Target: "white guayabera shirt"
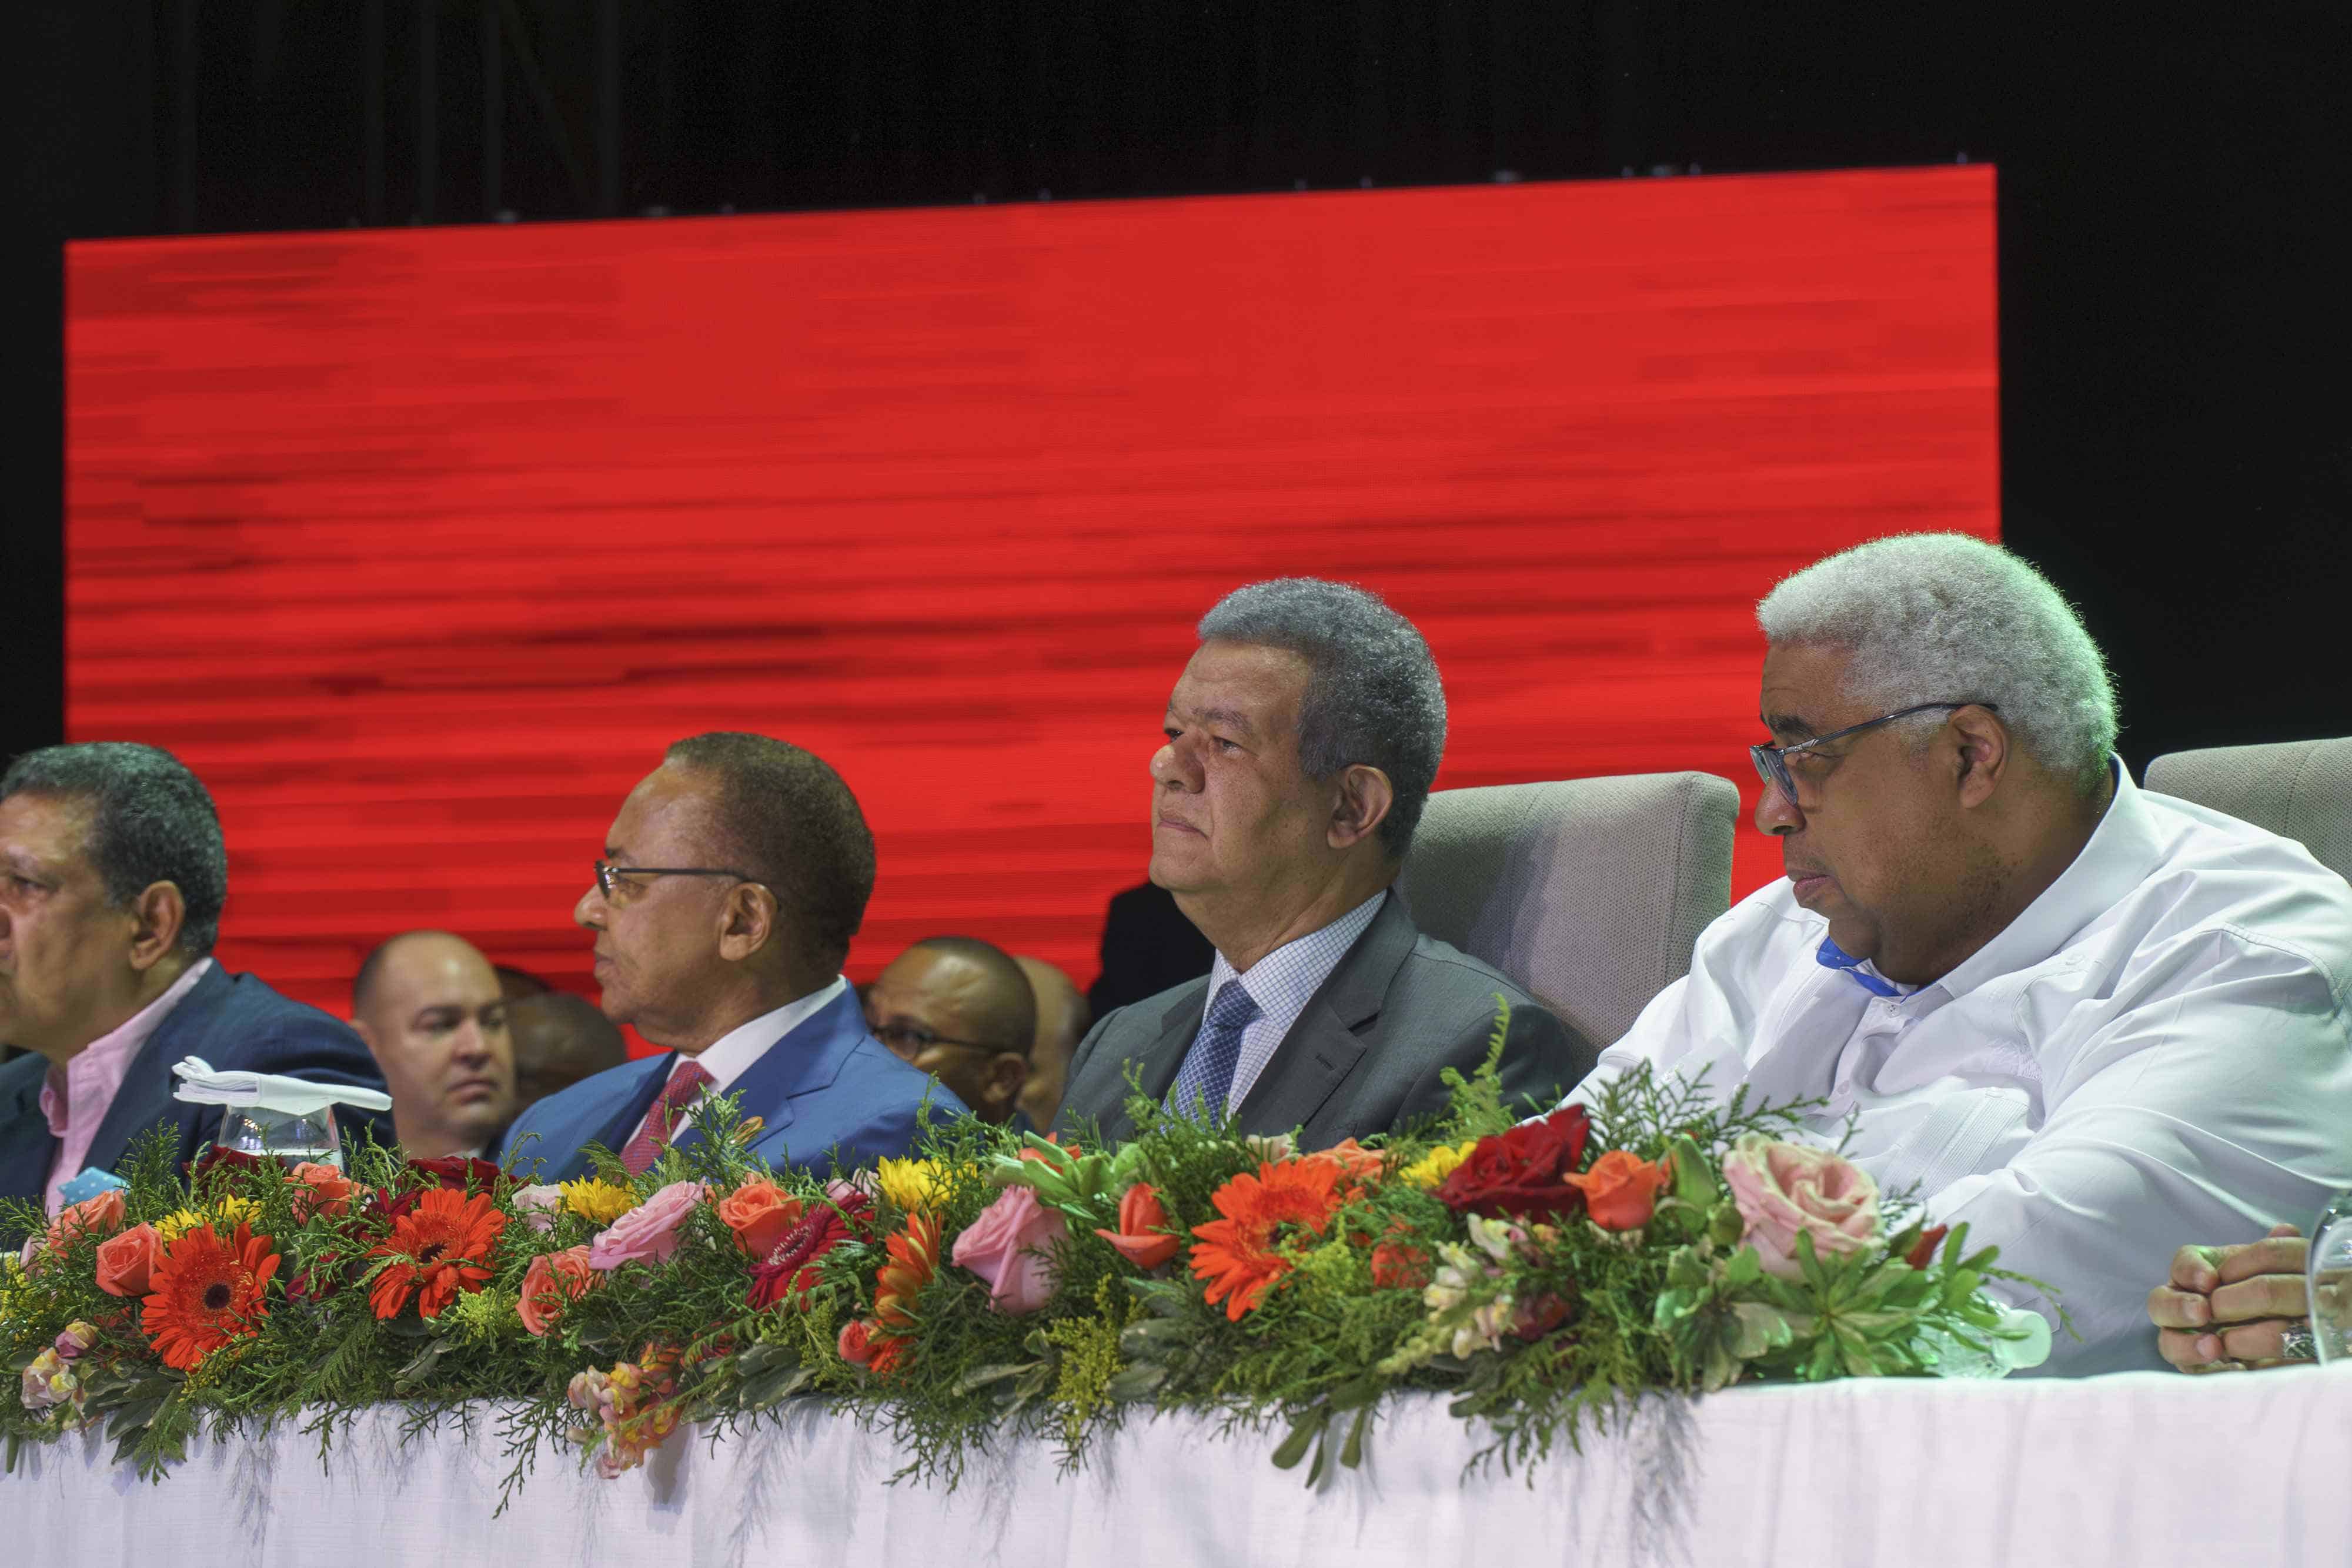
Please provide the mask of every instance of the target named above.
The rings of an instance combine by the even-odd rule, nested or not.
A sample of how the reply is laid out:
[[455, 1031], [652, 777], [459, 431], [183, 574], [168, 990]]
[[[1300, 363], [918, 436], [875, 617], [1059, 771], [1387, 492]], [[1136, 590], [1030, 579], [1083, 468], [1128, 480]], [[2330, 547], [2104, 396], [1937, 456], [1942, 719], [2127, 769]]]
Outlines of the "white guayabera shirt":
[[[1579, 1099], [1640, 1060], [1705, 1082], [1718, 1099], [1744, 1082], [1753, 1103], [1826, 1098], [1807, 1130], [1833, 1144], [1855, 1116], [1850, 1155], [1890, 1193], [1914, 1192], [1935, 1223], [1969, 1223], [1970, 1244], [1998, 1243], [2001, 1264], [2056, 1286], [2081, 1341], [2057, 1333], [2045, 1371], [2073, 1375], [2161, 1366], [2144, 1304], [2180, 1244], [2249, 1241], [2279, 1221], [2306, 1226], [2335, 1190], [2352, 1186], [2352, 887], [2294, 843], [2215, 811], [2137, 789], [2118, 765], [2115, 800], [2077, 860], [2002, 933], [1945, 977], [1919, 988], [1897, 988], [1827, 944], [1827, 919], [1797, 906], [1785, 880], [1746, 898], [1700, 935], [1690, 974], [1658, 995], [1571, 1098]], [[2037, 1292], [2011, 1288], [2007, 1300], [2056, 1315]]]

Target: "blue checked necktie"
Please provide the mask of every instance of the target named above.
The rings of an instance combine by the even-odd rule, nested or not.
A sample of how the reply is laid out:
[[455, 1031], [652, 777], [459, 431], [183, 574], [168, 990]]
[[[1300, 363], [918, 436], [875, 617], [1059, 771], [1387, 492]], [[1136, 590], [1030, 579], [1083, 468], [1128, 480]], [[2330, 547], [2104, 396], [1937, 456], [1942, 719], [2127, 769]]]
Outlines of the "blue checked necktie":
[[1186, 1054], [1169, 1101], [1170, 1108], [1183, 1115], [1195, 1115], [1197, 1104], [1204, 1102], [1211, 1113], [1223, 1114], [1235, 1072], [1245, 1028], [1261, 1015], [1259, 1006], [1238, 980], [1228, 981], [1208, 1009], [1202, 1027]]

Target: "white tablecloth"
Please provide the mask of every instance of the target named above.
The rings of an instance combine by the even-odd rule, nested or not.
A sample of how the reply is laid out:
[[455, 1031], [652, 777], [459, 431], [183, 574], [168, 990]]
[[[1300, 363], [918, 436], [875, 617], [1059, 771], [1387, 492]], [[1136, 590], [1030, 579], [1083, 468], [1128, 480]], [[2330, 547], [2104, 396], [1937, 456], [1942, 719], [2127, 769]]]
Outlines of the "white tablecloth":
[[1696, 1403], [1653, 1401], [1625, 1427], [1524, 1474], [1464, 1473], [1475, 1441], [1434, 1399], [1401, 1401], [1377, 1427], [1365, 1466], [1309, 1490], [1267, 1461], [1276, 1434], [1221, 1438], [1199, 1421], [1134, 1422], [1071, 1477], [1043, 1445], [1021, 1445], [977, 1464], [955, 1493], [887, 1480], [899, 1463], [887, 1440], [817, 1409], [710, 1446], [681, 1433], [643, 1470], [607, 1483], [583, 1474], [568, 1453], [545, 1453], [510, 1510], [491, 1520], [505, 1464], [489, 1421], [400, 1444], [396, 1416], [371, 1416], [320, 1464], [313, 1442], [290, 1427], [258, 1443], [201, 1444], [160, 1486], [110, 1467], [95, 1436], [30, 1450], [0, 1485], [0, 1512], [27, 1568], [237, 1563], [241, 1567], [614, 1562], [646, 1564], [1015, 1565], [1184, 1563], [1509, 1568], [1532, 1563], [2069, 1563], [2240, 1565], [2352, 1562], [2352, 1374], [2304, 1370], [2193, 1378], [2155, 1374], [1984, 1384], [1882, 1381], [1738, 1390]]

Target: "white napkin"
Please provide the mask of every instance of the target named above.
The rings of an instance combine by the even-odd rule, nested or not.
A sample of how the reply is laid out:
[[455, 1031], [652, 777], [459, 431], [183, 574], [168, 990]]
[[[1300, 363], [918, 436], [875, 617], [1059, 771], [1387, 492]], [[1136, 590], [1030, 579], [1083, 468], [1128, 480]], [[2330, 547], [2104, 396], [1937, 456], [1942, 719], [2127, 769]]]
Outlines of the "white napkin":
[[173, 1075], [183, 1081], [174, 1094], [179, 1101], [200, 1104], [252, 1105], [289, 1114], [310, 1114], [337, 1103], [373, 1111], [388, 1111], [393, 1103], [387, 1094], [373, 1090], [247, 1071], [217, 1071], [203, 1060], [190, 1055], [173, 1067]]

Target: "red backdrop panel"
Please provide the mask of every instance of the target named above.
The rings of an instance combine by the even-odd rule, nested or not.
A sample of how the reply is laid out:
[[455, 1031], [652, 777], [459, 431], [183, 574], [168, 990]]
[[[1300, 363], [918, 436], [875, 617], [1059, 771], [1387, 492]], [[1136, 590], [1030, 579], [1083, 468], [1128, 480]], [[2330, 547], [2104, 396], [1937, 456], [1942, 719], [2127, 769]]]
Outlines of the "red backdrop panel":
[[[880, 887], [850, 967], [863, 977], [916, 936], [968, 931], [1090, 975], [1106, 898], [1142, 878], [1149, 757], [1197, 614], [1236, 583], [1296, 571], [1359, 580], [1387, 595], [1429, 635], [1454, 705], [1443, 787], [1679, 768], [1723, 772], [1754, 801], [1755, 598], [1780, 575], [1835, 547], [1895, 529], [1998, 530], [1993, 173], [1972, 168], [79, 245], [68, 252], [68, 718], [75, 738], [140, 737], [174, 749], [213, 787], [232, 849], [224, 959], [334, 1008], [362, 950], [390, 931], [433, 924], [584, 989], [587, 944], [567, 919], [618, 800], [673, 737], [710, 728], [761, 729], [825, 755], [857, 790], [880, 841]], [[1770, 845], [1743, 828], [1740, 888], [1775, 874]]]

